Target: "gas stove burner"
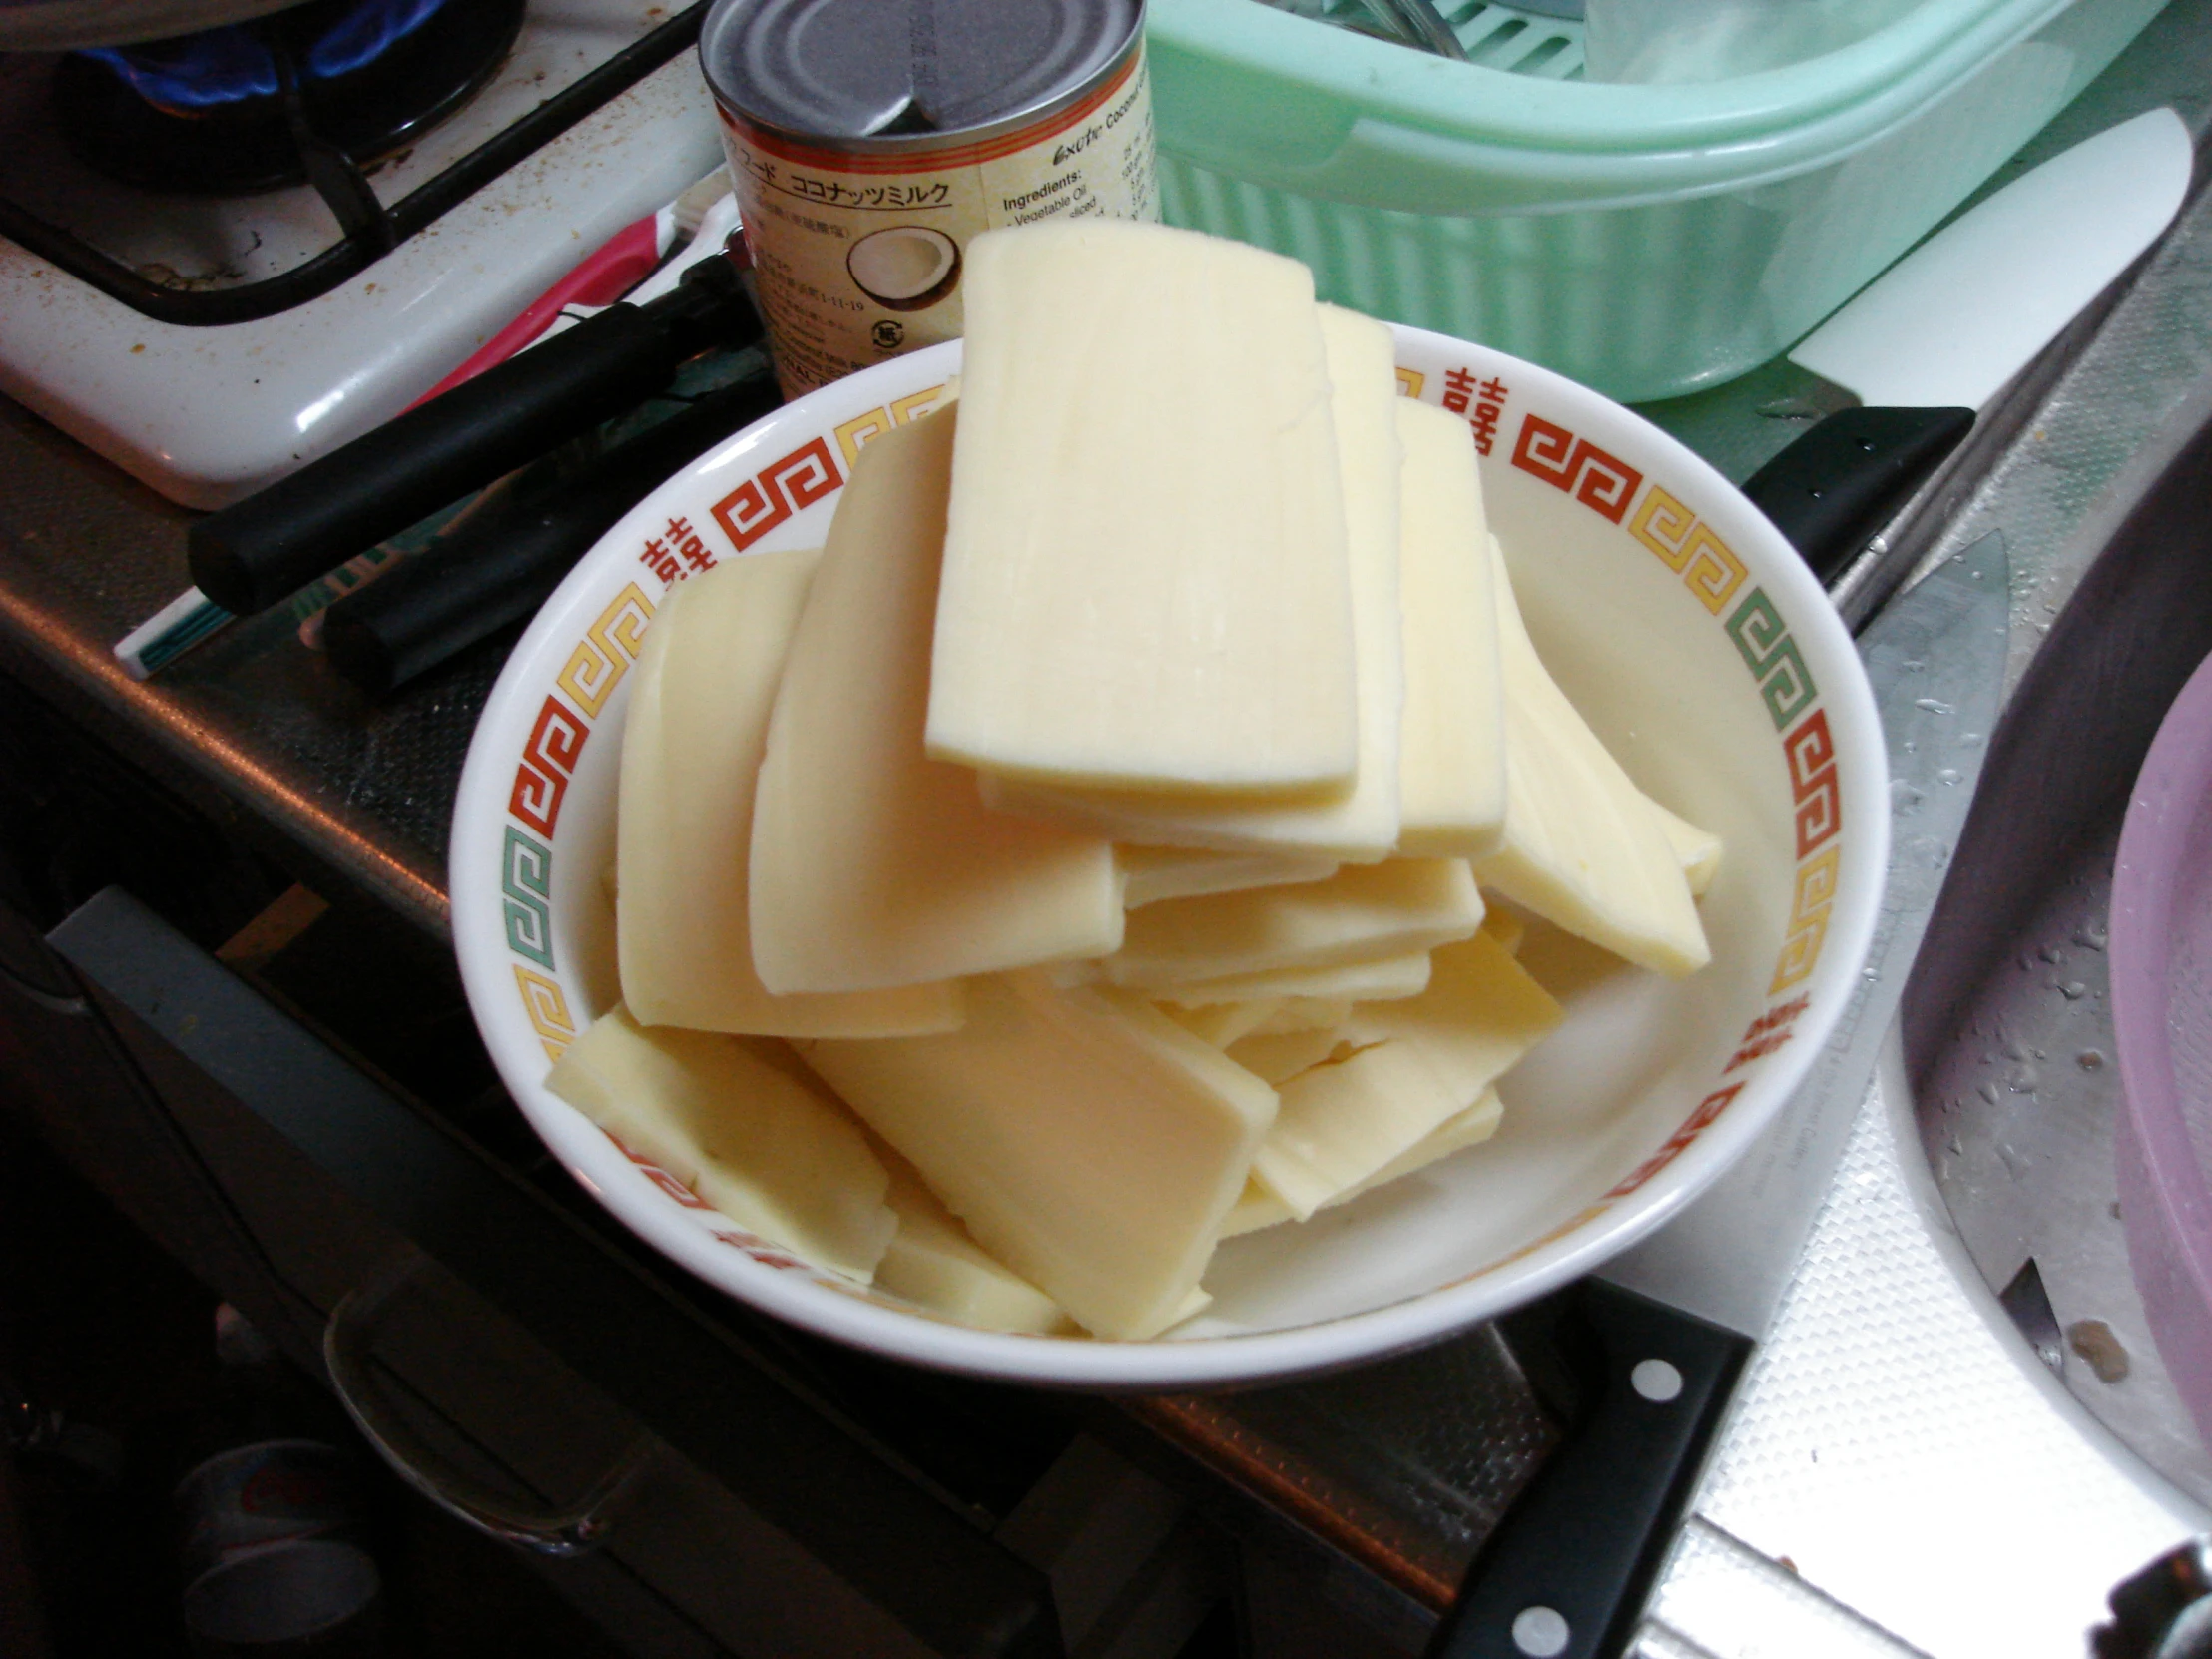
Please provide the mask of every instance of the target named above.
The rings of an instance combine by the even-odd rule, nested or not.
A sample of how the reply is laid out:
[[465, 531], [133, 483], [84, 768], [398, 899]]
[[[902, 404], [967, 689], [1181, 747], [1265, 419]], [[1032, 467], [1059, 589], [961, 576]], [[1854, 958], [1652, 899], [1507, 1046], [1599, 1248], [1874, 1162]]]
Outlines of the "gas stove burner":
[[60, 130], [83, 159], [109, 176], [143, 189], [172, 194], [239, 195], [307, 182], [328, 153], [357, 165], [392, 151], [451, 113], [488, 82], [508, 54], [521, 27], [525, 0], [315, 0], [266, 19], [140, 46], [70, 55], [59, 64], [55, 86]]

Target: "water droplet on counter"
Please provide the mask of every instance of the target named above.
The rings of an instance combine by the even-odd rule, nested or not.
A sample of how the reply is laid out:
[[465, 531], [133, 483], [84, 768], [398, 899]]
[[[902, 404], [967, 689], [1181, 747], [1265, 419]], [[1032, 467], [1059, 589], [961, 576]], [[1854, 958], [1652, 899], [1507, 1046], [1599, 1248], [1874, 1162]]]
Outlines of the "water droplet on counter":
[[2008, 1059], [2017, 1062], [2025, 1062], [2030, 1056], [2030, 1051], [2015, 1039], [2005, 1043], [2003, 1051]]
[[2023, 1064], [2016, 1067], [2006, 1079], [2006, 1087], [2014, 1094], [2034, 1094], [2039, 1086], [2039, 1072], [2033, 1065]]
[[2081, 981], [2073, 980], [2060, 983], [2056, 986], [2062, 996], [2071, 1001], [2077, 1001], [2087, 994], [2088, 987]]
[[1918, 748], [1917, 741], [1909, 739], [1903, 743], [1903, 752], [1909, 755], [1917, 753]]
[[1946, 1144], [1952, 1155], [1963, 1156], [1963, 1148], [1960, 1138], [1955, 1134], [1948, 1138]]
[[1999, 1089], [1994, 1082], [1984, 1082], [1979, 1086], [1977, 1091], [1987, 1104], [1993, 1106], [1999, 1104], [2001, 1097]]
[[2094, 924], [2087, 924], [2073, 933], [2072, 942], [2085, 948], [2102, 951], [2108, 946], [2108, 934], [2104, 927]]
[[1997, 1152], [2009, 1178], [2017, 1182], [2027, 1175], [2029, 1167], [2027, 1161], [2009, 1145], [1999, 1143]]
[[1953, 705], [1935, 698], [1923, 698], [1915, 701], [1914, 708], [1938, 716], [1948, 716], [1955, 712]]
[[2099, 1049], [2091, 1048], [2081, 1051], [2076, 1057], [2076, 1064], [2083, 1071], [2092, 1072], [2100, 1070], [2106, 1065], [2106, 1057]]
[[1947, 787], [1958, 785], [1962, 776], [1958, 769], [1946, 767], [1938, 770], [1936, 775], [1936, 781]]
[[2056, 965], [2063, 961], [2063, 953], [2057, 946], [2047, 944], [2039, 948], [2038, 954], [2045, 963]]
[[1950, 848], [1947, 842], [1934, 836], [1916, 836], [1904, 840], [1897, 849], [1900, 860], [1930, 871], [1939, 871], [1947, 867], [1950, 857]]
[[1870, 983], [1876, 982], [1880, 977], [1880, 970], [1878, 966], [1868, 965], [1861, 968], [1861, 978]]
[[1983, 740], [1982, 734], [1975, 732], [1968, 732], [1961, 735], [1958, 741], [1962, 747], [1974, 747], [1980, 745]]
[[1926, 799], [1924, 792], [1906, 780], [1896, 779], [1891, 782], [1891, 795], [1894, 814], [1901, 817], [1910, 817], [1919, 811]]

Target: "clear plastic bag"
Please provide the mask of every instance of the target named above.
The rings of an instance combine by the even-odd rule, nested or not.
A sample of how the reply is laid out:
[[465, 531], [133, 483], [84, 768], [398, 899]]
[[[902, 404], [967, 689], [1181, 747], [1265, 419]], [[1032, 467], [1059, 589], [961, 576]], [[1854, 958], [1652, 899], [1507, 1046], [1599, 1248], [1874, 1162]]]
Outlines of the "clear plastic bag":
[[1585, 0], [1585, 74], [1589, 80], [1654, 84], [1717, 81], [1819, 57], [1864, 38], [1913, 9], [1922, 0]]

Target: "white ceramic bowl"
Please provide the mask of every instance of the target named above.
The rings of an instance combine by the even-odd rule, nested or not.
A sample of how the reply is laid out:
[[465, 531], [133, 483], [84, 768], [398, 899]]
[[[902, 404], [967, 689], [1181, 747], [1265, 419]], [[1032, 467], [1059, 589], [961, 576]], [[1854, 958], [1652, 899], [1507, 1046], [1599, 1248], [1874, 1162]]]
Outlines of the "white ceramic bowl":
[[1681, 983], [1630, 970], [1587, 978], [1569, 961], [1568, 1021], [1504, 1083], [1505, 1125], [1494, 1139], [1313, 1220], [1230, 1241], [1207, 1276], [1213, 1308], [1166, 1339], [1128, 1344], [984, 1333], [923, 1315], [748, 1237], [661, 1173], [638, 1164], [542, 1083], [554, 1055], [618, 995], [602, 870], [611, 858], [627, 677], [653, 609], [686, 560], [821, 543], [857, 446], [874, 430], [919, 413], [959, 365], [957, 341], [893, 360], [802, 398], [718, 447], [634, 510], [570, 575], [514, 650], [476, 731], [462, 782], [450, 850], [453, 929], [472, 1009], [509, 1091], [562, 1163], [614, 1214], [668, 1256], [743, 1301], [817, 1332], [928, 1366], [1053, 1385], [1166, 1389], [1245, 1382], [1350, 1365], [1444, 1337], [1578, 1276], [1666, 1221], [1736, 1158], [1786, 1100], [1849, 998], [1871, 933], [1887, 858], [1887, 781], [1877, 717], [1854, 647], [1821, 590], [1783, 539], [1723, 478], [1680, 444], [1601, 395], [1521, 360], [1419, 329], [1395, 327], [1400, 378], [1411, 395], [1496, 418], [1482, 483], [1532, 631], [1556, 678], [1646, 791], [1727, 841], [1720, 877], [1702, 905], [1714, 962]]

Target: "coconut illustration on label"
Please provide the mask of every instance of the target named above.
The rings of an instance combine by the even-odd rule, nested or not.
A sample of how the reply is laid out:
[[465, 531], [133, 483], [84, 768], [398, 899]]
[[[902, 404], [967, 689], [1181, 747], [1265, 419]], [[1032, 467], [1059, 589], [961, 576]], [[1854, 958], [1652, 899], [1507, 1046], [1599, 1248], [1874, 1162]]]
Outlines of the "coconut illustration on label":
[[959, 246], [942, 232], [918, 225], [907, 225], [876, 232], [857, 241], [846, 258], [847, 269], [855, 284], [876, 303], [896, 311], [916, 311], [936, 304], [952, 292], [960, 277]]
[[770, 349], [786, 396], [796, 396], [899, 353], [962, 336], [967, 245], [986, 230], [1058, 218], [1157, 220], [1158, 206], [1141, 0], [714, 0], [700, 33], [700, 63], [716, 101]]

